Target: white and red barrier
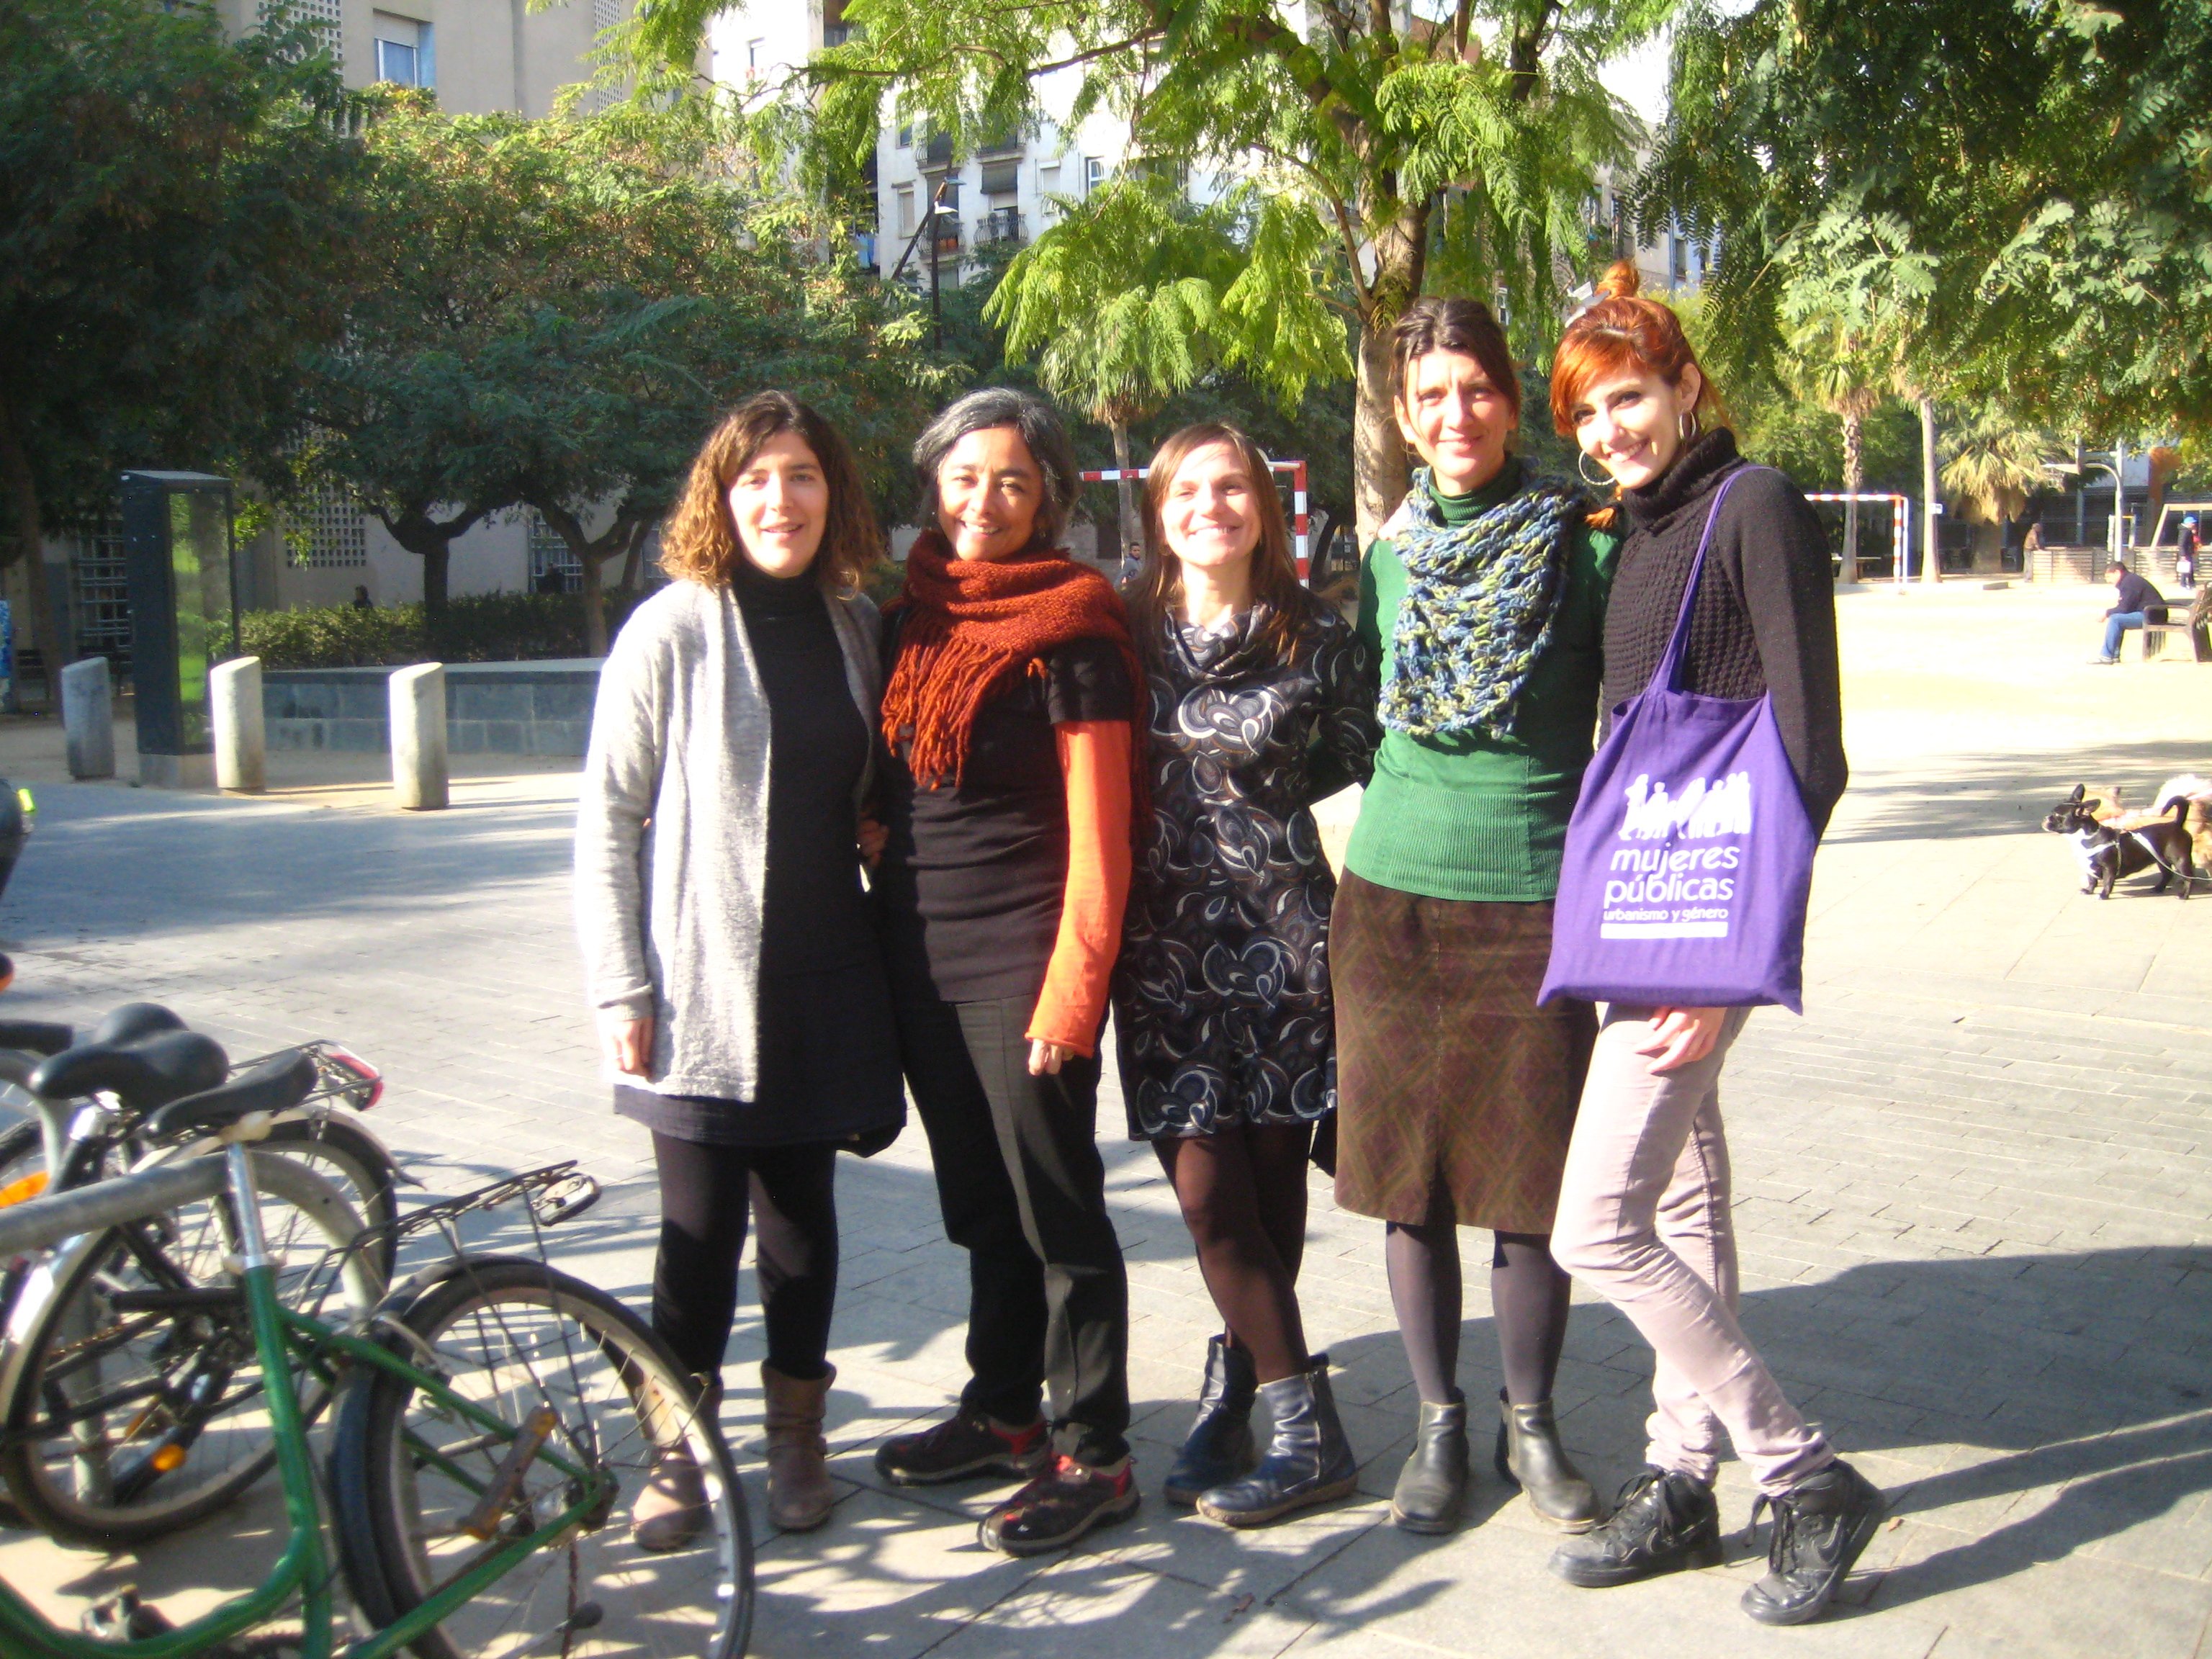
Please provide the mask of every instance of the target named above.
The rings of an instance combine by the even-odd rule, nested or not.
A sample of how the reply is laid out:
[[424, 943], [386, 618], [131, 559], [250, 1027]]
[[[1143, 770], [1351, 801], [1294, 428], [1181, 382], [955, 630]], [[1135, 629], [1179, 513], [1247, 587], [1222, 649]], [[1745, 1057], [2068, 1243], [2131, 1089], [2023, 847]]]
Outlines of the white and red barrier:
[[[1269, 463], [1273, 472], [1289, 475], [1291, 487], [1292, 526], [1297, 570], [1301, 581], [1308, 580], [1310, 573], [1310, 524], [1307, 462], [1301, 460], [1278, 460]], [[1079, 475], [1085, 483], [1117, 483], [1124, 479], [1138, 482], [1147, 477], [1148, 467], [1085, 471]]]

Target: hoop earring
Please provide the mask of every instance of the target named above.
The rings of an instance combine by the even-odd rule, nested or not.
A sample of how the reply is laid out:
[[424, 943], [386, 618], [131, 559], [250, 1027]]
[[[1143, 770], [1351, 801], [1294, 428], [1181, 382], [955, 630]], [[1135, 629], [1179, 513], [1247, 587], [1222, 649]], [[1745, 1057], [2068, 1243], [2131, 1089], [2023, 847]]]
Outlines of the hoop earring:
[[[1587, 452], [1578, 452], [1577, 465], [1577, 473], [1583, 482], [1595, 489], [1603, 489], [1614, 487], [1616, 482], [1608, 473], [1595, 480], [1589, 477], [1583, 465], [1584, 462], [1590, 459]], [[1604, 470], [1601, 463], [1601, 474]]]
[[1686, 411], [1678, 416], [1677, 428], [1679, 440], [1684, 443], [1691, 442], [1699, 434], [1700, 428], [1693, 410]]

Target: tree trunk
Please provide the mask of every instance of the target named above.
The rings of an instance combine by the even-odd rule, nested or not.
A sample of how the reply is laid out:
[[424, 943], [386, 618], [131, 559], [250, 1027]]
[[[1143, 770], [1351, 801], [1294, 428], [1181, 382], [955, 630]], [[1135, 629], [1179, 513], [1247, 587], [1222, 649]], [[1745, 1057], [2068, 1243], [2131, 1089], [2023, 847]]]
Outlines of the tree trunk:
[[25, 629], [33, 647], [38, 651], [46, 681], [49, 709], [58, 714], [60, 707], [59, 672], [73, 657], [74, 641], [52, 639], [52, 618], [43, 554], [42, 514], [35, 477], [10, 405], [0, 397], [0, 477], [14, 506], [19, 557], [25, 559], [29, 615]]
[[606, 624], [600, 557], [592, 554], [582, 554], [580, 549], [580, 558], [587, 656], [602, 659], [607, 654], [609, 641]]
[[1857, 555], [1859, 523], [1859, 503], [1856, 497], [1863, 489], [1863, 416], [1848, 410], [1841, 416], [1844, 490], [1849, 497], [1845, 503], [1842, 580], [1855, 583], [1858, 580]]
[[1143, 540], [1142, 525], [1136, 505], [1128, 426], [1125, 421], [1110, 420], [1109, 424], [1118, 477], [1116, 483], [1120, 545], [1115, 550], [1116, 559], [1126, 562], [1133, 549], [1140, 551]]
[[1356, 534], [1363, 553], [1385, 520], [1403, 501], [1409, 482], [1409, 463], [1393, 410], [1390, 384], [1392, 330], [1408, 303], [1420, 294], [1424, 276], [1428, 216], [1426, 208], [1404, 208], [1372, 243], [1375, 272], [1362, 313], [1356, 368], [1353, 453]]
[[1933, 399], [1924, 396], [1917, 399], [1922, 434], [1924, 537], [1923, 553], [1923, 580], [1932, 586], [1940, 580], [1940, 501], [1938, 495], [1936, 412]]
[[423, 561], [423, 601], [426, 621], [441, 617], [448, 605], [451, 536], [439, 536], [419, 550]]

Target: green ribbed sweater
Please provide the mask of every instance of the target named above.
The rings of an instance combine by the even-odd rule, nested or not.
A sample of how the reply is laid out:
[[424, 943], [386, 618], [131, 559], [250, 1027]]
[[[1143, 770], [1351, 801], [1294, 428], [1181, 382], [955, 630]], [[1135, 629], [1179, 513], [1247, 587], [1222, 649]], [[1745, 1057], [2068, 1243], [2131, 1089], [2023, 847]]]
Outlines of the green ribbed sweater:
[[[1346, 854], [1346, 866], [1365, 880], [1401, 891], [1459, 901], [1544, 902], [1556, 895], [1566, 827], [1594, 745], [1602, 661], [1602, 627], [1619, 542], [1613, 535], [1578, 526], [1571, 538], [1566, 583], [1554, 631], [1517, 702], [1510, 736], [1462, 735], [1424, 739], [1387, 728]], [[1393, 671], [1392, 638], [1407, 577], [1397, 547], [1386, 538], [1372, 544], [1362, 566], [1357, 631], [1380, 656], [1385, 679]], [[1446, 523], [1462, 524], [1510, 497], [1522, 483], [1521, 465], [1510, 462], [1492, 485], [1465, 497], [1435, 497]]]

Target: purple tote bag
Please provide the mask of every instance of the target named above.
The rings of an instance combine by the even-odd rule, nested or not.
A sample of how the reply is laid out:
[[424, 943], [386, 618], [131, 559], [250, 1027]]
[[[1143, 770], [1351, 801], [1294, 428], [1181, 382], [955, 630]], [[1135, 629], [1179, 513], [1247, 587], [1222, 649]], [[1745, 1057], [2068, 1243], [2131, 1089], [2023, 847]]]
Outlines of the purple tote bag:
[[1741, 471], [1717, 491], [1666, 652], [1645, 690], [1614, 711], [1611, 729], [1588, 768], [1567, 833], [1549, 966], [1540, 1003], [1560, 996], [1642, 1006], [1730, 1006], [1777, 1004], [1801, 1013], [1802, 943], [1816, 837], [1767, 696], [1743, 702], [1690, 694], [1680, 686], [1692, 608], [1720, 506]]

